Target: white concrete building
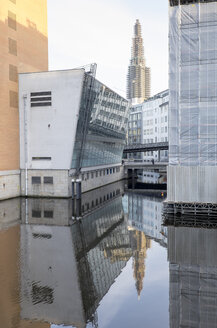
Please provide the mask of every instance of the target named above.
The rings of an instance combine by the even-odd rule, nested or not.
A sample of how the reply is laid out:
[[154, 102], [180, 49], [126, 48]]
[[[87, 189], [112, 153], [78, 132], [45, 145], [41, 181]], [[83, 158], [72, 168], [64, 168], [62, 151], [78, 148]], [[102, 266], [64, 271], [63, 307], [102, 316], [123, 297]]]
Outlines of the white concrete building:
[[[142, 103], [142, 104], [131, 107], [128, 125], [128, 144], [141, 143], [152, 143], [163, 142], [168, 141], [168, 114], [169, 98], [169, 94], [168, 89], [155, 95]], [[129, 158], [139, 159], [145, 161], [149, 161], [153, 160], [158, 161], [158, 152], [149, 151], [145, 153], [131, 154], [130, 153]], [[160, 160], [164, 161], [168, 161], [168, 151], [160, 151]]]
[[21, 191], [21, 195], [31, 196], [70, 197], [72, 192], [71, 187], [71, 181], [73, 177], [82, 179], [82, 192], [119, 180], [123, 177], [123, 170], [121, 163], [127, 127], [128, 107], [128, 102], [117, 94], [98, 81], [83, 69], [20, 74], [19, 81], [20, 142]]
[[[126, 265], [132, 254], [129, 236], [126, 223], [123, 218], [122, 195], [118, 193], [117, 197], [111, 198], [100, 207], [91, 210], [81, 221], [67, 225], [71, 200], [67, 199], [28, 199], [29, 206], [25, 207], [25, 199], [22, 203], [22, 222], [20, 230], [20, 261], [21, 269], [20, 274], [21, 294], [21, 319], [32, 320], [36, 318], [41, 321], [56, 325], [71, 327], [83, 328], [94, 321], [94, 315], [101, 301]], [[101, 192], [102, 196], [108, 192], [112, 193], [121, 187], [117, 186], [107, 186]], [[43, 215], [48, 210], [53, 212], [53, 218], [48, 218]], [[85, 200], [91, 203], [91, 195]], [[33, 217], [38, 212], [42, 217]], [[94, 192], [92, 197], [95, 202]]]

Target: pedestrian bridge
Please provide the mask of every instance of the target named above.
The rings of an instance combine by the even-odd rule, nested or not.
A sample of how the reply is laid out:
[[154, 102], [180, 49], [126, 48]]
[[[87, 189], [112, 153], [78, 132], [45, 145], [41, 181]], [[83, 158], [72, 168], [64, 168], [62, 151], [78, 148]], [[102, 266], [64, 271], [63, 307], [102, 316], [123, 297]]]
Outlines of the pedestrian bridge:
[[155, 143], [151, 143], [141, 144], [136, 144], [126, 145], [123, 152], [126, 153], [136, 153], [141, 152], [154, 151], [167, 150], [169, 149], [169, 145], [168, 142], [159, 142]]

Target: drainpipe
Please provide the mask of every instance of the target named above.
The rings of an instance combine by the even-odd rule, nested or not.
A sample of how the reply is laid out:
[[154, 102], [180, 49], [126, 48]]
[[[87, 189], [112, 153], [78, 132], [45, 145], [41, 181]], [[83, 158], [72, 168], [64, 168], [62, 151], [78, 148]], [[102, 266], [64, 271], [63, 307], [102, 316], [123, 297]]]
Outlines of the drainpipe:
[[24, 142], [25, 160], [25, 195], [27, 198], [28, 194], [28, 152], [27, 135], [27, 95], [25, 94], [23, 95], [24, 109]]

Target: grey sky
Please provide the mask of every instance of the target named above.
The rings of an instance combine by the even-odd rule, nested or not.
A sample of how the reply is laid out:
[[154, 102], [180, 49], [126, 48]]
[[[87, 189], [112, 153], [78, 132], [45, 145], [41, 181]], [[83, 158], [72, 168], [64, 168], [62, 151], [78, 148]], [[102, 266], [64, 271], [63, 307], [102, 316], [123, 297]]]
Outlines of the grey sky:
[[140, 21], [142, 26], [142, 32], [144, 40], [145, 54], [147, 65], [151, 67], [152, 73], [152, 95], [165, 89], [168, 87], [168, 1], [166, 0], [79, 0], [48, 0], [48, 20], [49, 42], [49, 69], [62, 69], [73, 68], [94, 62], [98, 63], [97, 78], [106, 84], [111, 88], [125, 96], [127, 67], [129, 63], [131, 48], [131, 41], [133, 34], [133, 26], [137, 17]]

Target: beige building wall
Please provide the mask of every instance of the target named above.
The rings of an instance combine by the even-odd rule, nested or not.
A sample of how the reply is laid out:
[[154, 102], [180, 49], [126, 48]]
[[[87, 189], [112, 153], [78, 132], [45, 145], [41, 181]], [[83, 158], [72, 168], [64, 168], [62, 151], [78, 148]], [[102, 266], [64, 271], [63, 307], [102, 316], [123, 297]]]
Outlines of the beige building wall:
[[[20, 270], [23, 270], [20, 267], [20, 225], [16, 225], [6, 230], [0, 231], [0, 273], [1, 271], [0, 288], [1, 291], [0, 296], [0, 304], [1, 308], [0, 315], [0, 328], [50, 328], [50, 324], [45, 322], [33, 321], [26, 319], [26, 320], [21, 318], [21, 309], [20, 288]], [[10, 213], [6, 213], [6, 217], [10, 222], [17, 218], [17, 208], [13, 206], [17, 204], [12, 204], [12, 210]], [[5, 203], [1, 203], [0, 213], [0, 217], [2, 220], [2, 210]]]
[[0, 5], [0, 117], [0, 171], [7, 171], [19, 169], [19, 134], [18, 89], [18, 77], [17, 73], [24, 72], [48, 70], [48, 50], [47, 27], [47, 0], [1, 0]]

